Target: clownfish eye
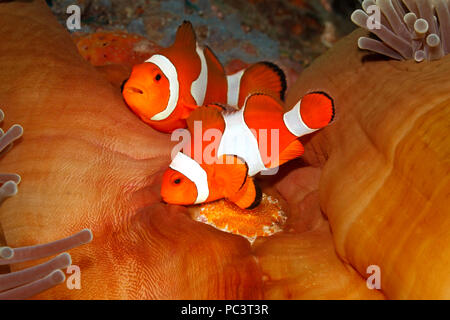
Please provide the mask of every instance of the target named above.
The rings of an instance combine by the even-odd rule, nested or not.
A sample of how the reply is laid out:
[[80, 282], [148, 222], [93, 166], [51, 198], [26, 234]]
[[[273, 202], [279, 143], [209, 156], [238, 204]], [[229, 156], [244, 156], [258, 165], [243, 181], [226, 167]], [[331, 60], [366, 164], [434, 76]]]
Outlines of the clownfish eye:
[[181, 183], [181, 179], [179, 178], [178, 178], [174, 180], [174, 184], [180, 184]]
[[158, 73], [155, 77], [156, 82], [157, 81], [160, 81], [161, 79], [161, 74]]

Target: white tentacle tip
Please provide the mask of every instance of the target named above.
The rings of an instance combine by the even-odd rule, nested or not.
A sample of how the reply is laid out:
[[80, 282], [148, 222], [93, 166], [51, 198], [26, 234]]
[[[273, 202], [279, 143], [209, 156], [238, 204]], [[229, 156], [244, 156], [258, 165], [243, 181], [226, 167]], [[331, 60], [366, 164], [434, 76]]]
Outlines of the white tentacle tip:
[[417, 62], [421, 62], [425, 60], [425, 52], [423, 50], [419, 50], [415, 52], [414, 57], [415, 61]]
[[4, 197], [8, 197], [16, 195], [18, 191], [17, 184], [13, 181], [8, 181], [4, 183], [0, 189], [0, 194], [4, 195], [2, 196]]
[[15, 124], [8, 130], [14, 132], [15, 136], [18, 138], [22, 136], [24, 131], [23, 127], [22, 126], [18, 124]]
[[440, 38], [437, 34], [430, 34], [429, 36], [428, 34], [426, 41], [428, 46], [432, 47], [433, 48], [438, 47], [440, 44], [441, 43]]
[[61, 268], [65, 268], [71, 265], [72, 263], [72, 259], [70, 254], [66, 252], [64, 252], [58, 256], [62, 261], [63, 267]]
[[83, 240], [82, 240], [84, 244], [89, 243], [93, 240], [93, 234], [91, 230], [89, 229], [83, 229], [80, 233], [84, 234], [83, 235]]
[[414, 28], [417, 34], [422, 35], [429, 31], [429, 25], [427, 21], [425, 19], [421, 18], [419, 19], [417, 19], [414, 24]]
[[55, 270], [55, 271], [51, 273], [48, 277], [51, 280], [52, 284], [59, 284], [65, 281], [65, 274], [60, 270]]
[[14, 255], [14, 250], [12, 248], [8, 247], [0, 247], [0, 258], [5, 259], [11, 259]]

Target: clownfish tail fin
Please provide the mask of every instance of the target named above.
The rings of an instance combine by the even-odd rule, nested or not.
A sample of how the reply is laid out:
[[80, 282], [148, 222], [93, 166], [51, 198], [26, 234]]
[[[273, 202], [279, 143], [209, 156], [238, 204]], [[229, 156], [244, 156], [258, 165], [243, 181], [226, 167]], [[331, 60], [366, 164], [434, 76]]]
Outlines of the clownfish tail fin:
[[176, 34], [174, 45], [174, 46], [186, 48], [186, 47], [195, 49], [196, 47], [196, 35], [193, 27], [191, 23], [191, 22], [185, 20], [178, 28]]
[[283, 117], [286, 127], [295, 135], [299, 137], [316, 131], [326, 126], [334, 120], [335, 114], [335, 110], [333, 98], [328, 93], [318, 91], [309, 93], [302, 98], [291, 110], [285, 113]]
[[258, 62], [245, 69], [240, 80], [238, 106], [241, 108], [246, 98], [253, 93], [263, 92], [284, 102], [285, 92], [287, 87], [285, 73], [277, 65], [271, 62]]
[[303, 97], [301, 102], [300, 113], [303, 120], [308, 127], [316, 129], [319, 129], [326, 126], [334, 120], [335, 114], [334, 100], [330, 95], [324, 92], [318, 91], [309, 93]]

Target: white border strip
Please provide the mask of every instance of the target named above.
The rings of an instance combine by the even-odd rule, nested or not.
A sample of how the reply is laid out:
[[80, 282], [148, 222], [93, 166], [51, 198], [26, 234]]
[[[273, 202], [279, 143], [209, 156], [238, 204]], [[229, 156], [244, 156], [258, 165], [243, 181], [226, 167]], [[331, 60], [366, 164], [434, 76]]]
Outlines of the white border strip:
[[159, 67], [169, 81], [169, 97], [168, 104], [164, 110], [154, 115], [150, 120], [156, 121], [160, 121], [165, 119], [169, 117], [176, 108], [179, 96], [179, 85], [177, 71], [175, 67], [169, 59], [165, 56], [156, 54], [149, 58], [146, 62], [152, 63]]
[[195, 101], [198, 106], [202, 106], [205, 99], [207, 89], [208, 81], [208, 68], [206, 60], [203, 49], [197, 46], [196, 51], [200, 59], [201, 63], [201, 70], [199, 75], [197, 79], [192, 82], [191, 89], [191, 94]]
[[188, 156], [179, 151], [170, 164], [170, 168], [179, 172], [186, 176], [190, 180], [194, 183], [197, 189], [197, 198], [194, 204], [202, 203], [206, 201], [209, 195], [209, 190], [207, 176], [206, 172], [198, 163]]
[[243, 107], [238, 111], [224, 115], [225, 129], [219, 144], [218, 152], [218, 156], [227, 155], [236, 155], [246, 162], [249, 170], [248, 175], [253, 176], [262, 171], [267, 169], [265, 166], [260, 153], [257, 139], [247, 125], [244, 118], [244, 111], [246, 107], [249, 96], [246, 99]]
[[320, 129], [312, 129], [307, 126], [303, 121], [301, 117], [300, 109], [301, 107], [301, 99], [290, 111], [285, 113], [283, 117], [284, 121], [285, 124], [289, 131], [296, 136], [299, 137], [309, 134], [318, 130]]
[[228, 83], [227, 90], [227, 104], [231, 106], [237, 106], [240, 90], [240, 84], [242, 76], [245, 71], [245, 69], [242, 70], [237, 72], [231, 75], [227, 76], [227, 85]]

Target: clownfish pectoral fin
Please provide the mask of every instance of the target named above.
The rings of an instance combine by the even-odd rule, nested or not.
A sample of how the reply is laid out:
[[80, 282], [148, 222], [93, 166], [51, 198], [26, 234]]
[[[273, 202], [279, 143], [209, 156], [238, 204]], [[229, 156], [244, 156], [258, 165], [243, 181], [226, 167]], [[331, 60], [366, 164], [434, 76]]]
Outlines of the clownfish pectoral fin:
[[300, 106], [300, 111], [301, 117], [303, 121], [309, 128], [314, 129], [319, 129], [324, 127], [328, 125], [334, 118], [335, 112], [333, 99], [327, 94], [323, 92], [313, 92], [309, 93], [302, 98]]
[[217, 129], [223, 132], [225, 128], [225, 122], [221, 113], [221, 108], [215, 105], [210, 106], [204, 106], [198, 107], [190, 113], [190, 115], [187, 119], [187, 123], [188, 129], [193, 135], [194, 131], [194, 122], [200, 121], [202, 125], [202, 134], [209, 129]]
[[261, 189], [258, 184], [256, 184], [253, 178], [247, 177], [246, 181], [242, 187], [238, 192], [231, 196], [227, 197], [227, 198], [241, 208], [250, 210], [255, 208], [261, 203], [262, 197], [262, 193]]
[[228, 198], [233, 196], [240, 191], [245, 184], [248, 177], [248, 171], [249, 169], [246, 163], [235, 155], [223, 155], [219, 158], [219, 162], [216, 166], [215, 174], [217, 181], [220, 181], [221, 185], [220, 187], [224, 190], [224, 197]]
[[245, 70], [240, 81], [238, 105], [240, 107], [242, 106], [248, 96], [253, 93], [263, 93], [284, 101], [285, 92], [287, 86], [284, 72], [276, 65], [270, 62], [260, 62], [252, 65]]
[[194, 29], [190, 21], [184, 21], [179, 27], [177, 31], [175, 40], [174, 45], [175, 47], [179, 47], [183, 49], [191, 49], [195, 51], [197, 43], [196, 42], [196, 37]]
[[299, 157], [304, 153], [304, 148], [302, 144], [299, 140], [295, 140], [292, 142], [279, 154], [278, 159], [271, 159], [271, 162], [265, 167], [269, 168], [274, 168], [280, 166], [289, 161]]

